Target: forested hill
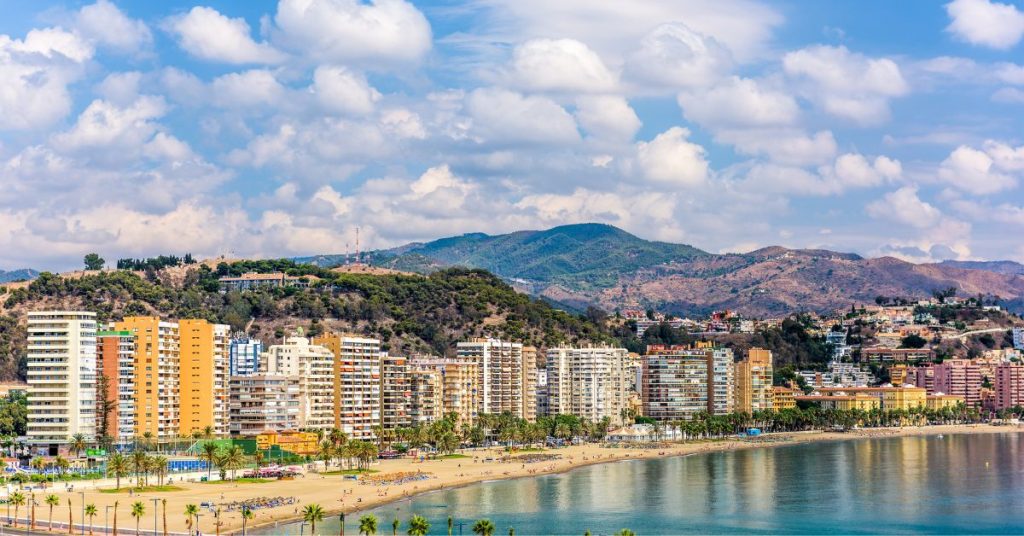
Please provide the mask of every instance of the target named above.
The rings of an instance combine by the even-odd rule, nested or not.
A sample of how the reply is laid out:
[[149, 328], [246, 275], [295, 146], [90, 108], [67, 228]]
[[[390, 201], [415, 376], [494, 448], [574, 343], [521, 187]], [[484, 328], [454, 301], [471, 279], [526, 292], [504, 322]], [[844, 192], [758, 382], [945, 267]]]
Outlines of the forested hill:
[[[495, 336], [543, 347], [564, 343], [611, 342], [612, 336], [592, 320], [553, 308], [549, 304], [520, 293], [494, 275], [481, 270], [445, 269], [426, 276], [395, 274], [378, 275], [345, 273], [284, 261], [244, 261], [210, 267], [206, 265], [186, 265], [141, 273], [121, 270], [90, 273], [80, 277], [62, 277], [44, 272], [27, 287], [10, 290], [0, 298], [0, 358], [0, 379], [14, 379], [24, 347], [24, 312], [44, 308], [86, 309], [98, 312], [100, 320], [116, 320], [123, 316], [152, 314], [171, 319], [193, 317], [229, 324], [241, 331], [251, 321], [248, 332], [271, 343], [299, 325], [310, 335], [329, 330], [360, 333], [380, 338], [385, 348], [396, 354], [419, 352], [451, 354], [457, 341], [476, 336]], [[218, 279], [222, 275], [238, 275], [251, 271], [267, 272], [284, 271], [294, 275], [313, 275], [314, 284], [308, 289], [292, 288], [220, 293]]]

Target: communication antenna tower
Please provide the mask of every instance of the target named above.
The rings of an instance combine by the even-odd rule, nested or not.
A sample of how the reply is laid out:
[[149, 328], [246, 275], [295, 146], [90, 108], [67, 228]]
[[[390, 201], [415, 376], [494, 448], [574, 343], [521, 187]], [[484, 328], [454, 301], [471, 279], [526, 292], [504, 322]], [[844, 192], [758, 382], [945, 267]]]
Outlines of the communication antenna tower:
[[359, 234], [360, 229], [357, 225], [356, 230], [356, 236], [355, 265], [361, 265]]

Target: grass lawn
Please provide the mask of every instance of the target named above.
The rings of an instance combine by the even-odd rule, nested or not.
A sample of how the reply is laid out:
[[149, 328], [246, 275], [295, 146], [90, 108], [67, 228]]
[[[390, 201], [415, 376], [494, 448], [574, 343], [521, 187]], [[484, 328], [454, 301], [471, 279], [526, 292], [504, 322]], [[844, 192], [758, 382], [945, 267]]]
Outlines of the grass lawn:
[[202, 483], [207, 484], [234, 484], [241, 483], [260, 484], [272, 482], [276, 481], [276, 479], [250, 478], [239, 478], [232, 480], [227, 480], [207, 481]]
[[[547, 449], [539, 447], [528, 447], [526, 448], [521, 448], [515, 449], [515, 452], [523, 453], [534, 452], [545, 452]], [[507, 448], [506, 451], [510, 451]]]
[[370, 474], [379, 472], [378, 470], [368, 469], [348, 469], [344, 470], [340, 470], [318, 473], [324, 475], [349, 475]]
[[136, 488], [127, 487], [123, 487], [119, 489], [105, 489], [99, 490], [103, 493], [128, 493], [130, 490], [136, 493], [157, 492], [167, 492], [182, 491], [186, 488], [170, 485], [153, 485], [155, 486], [134, 487]]
[[437, 456], [436, 458], [439, 459], [455, 459], [470, 458], [470, 456], [462, 454], [458, 454], [454, 453], [453, 454], [449, 454]]

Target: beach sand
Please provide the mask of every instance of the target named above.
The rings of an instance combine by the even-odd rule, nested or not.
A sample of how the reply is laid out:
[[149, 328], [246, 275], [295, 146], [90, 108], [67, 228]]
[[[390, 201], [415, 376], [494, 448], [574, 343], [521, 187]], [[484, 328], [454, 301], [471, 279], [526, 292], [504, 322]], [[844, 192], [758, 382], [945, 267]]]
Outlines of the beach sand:
[[[558, 454], [558, 460], [527, 463], [497, 461], [505, 453], [503, 449], [477, 449], [465, 451], [467, 458], [420, 461], [410, 459], [382, 460], [374, 464], [375, 476], [389, 473], [422, 471], [431, 475], [431, 479], [390, 486], [365, 485], [339, 475], [323, 475], [312, 473], [289, 480], [260, 483], [218, 483], [180, 482], [176, 477], [174, 485], [183, 488], [179, 491], [148, 493], [101, 493], [88, 482], [75, 482], [73, 492], [65, 492], [63, 483], [43, 492], [36, 490], [37, 530], [45, 532], [48, 509], [42, 501], [44, 494], [55, 493], [61, 497], [61, 506], [54, 508], [54, 521], [67, 521], [67, 496], [71, 496], [75, 523], [79, 524], [83, 490], [86, 504], [95, 504], [99, 513], [94, 520], [97, 534], [102, 533], [105, 507], [119, 500], [118, 515], [119, 534], [134, 534], [135, 520], [130, 517], [131, 503], [141, 500], [147, 507], [141, 522], [142, 530], [153, 530], [153, 498], [167, 499], [167, 526], [169, 533], [187, 534], [184, 512], [186, 503], [224, 503], [262, 497], [295, 497], [298, 501], [292, 505], [254, 511], [255, 517], [248, 523], [248, 527], [263, 526], [295, 520], [305, 504], [318, 503], [329, 517], [368, 509], [420, 493], [486, 481], [562, 472], [592, 464], [738, 449], [790, 445], [813, 441], [939, 434], [1022, 432], [1024, 428], [1015, 426], [969, 425], [941, 426], [863, 429], [846, 432], [805, 432], [766, 434], [754, 439], [731, 439], [683, 443], [654, 449], [607, 448], [595, 444], [545, 450], [542, 454]], [[220, 534], [240, 533], [241, 519], [238, 510], [221, 514]], [[216, 534], [213, 516], [205, 509], [198, 523], [204, 534]], [[162, 507], [158, 526], [162, 532]], [[128, 479], [122, 479], [122, 487], [128, 486]], [[26, 509], [22, 508], [20, 517], [25, 517]], [[101, 482], [100, 487], [114, 488]], [[483, 458], [495, 458], [489, 463]]]

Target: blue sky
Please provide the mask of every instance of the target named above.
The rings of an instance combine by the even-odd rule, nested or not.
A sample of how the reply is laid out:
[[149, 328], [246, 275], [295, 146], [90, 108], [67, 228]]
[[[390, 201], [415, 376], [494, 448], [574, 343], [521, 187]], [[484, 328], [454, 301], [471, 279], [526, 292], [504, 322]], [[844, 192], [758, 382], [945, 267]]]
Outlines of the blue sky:
[[268, 257], [340, 252], [352, 247], [359, 226], [364, 250], [470, 232], [498, 233], [587, 221], [612, 223], [645, 238], [686, 243], [714, 252], [745, 251], [769, 245], [827, 248], [925, 263], [945, 259], [1024, 259], [1024, 139], [1024, 4], [974, 0], [942, 2], [850, 2], [490, 0], [428, 2], [335, 0], [102, 2], [1, 2], [0, 41], [0, 268], [71, 269], [91, 250], [108, 258], [189, 252], [199, 256]]

